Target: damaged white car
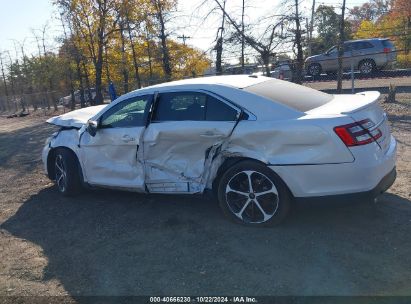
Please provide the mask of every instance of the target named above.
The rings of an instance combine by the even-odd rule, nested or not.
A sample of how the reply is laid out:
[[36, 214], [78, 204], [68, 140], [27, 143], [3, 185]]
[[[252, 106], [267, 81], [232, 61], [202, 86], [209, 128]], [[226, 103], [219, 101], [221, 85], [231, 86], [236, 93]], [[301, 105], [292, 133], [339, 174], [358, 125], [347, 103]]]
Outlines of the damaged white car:
[[265, 77], [240, 75], [200, 78], [171, 82], [145, 88], [124, 95], [108, 105], [85, 108], [52, 118], [47, 121], [62, 128], [46, 141], [42, 156], [46, 172], [51, 179], [56, 181], [58, 190], [65, 195], [75, 194], [83, 186], [107, 187], [147, 193], [191, 194], [214, 190], [225, 215], [240, 223], [256, 225], [272, 225], [280, 222], [286, 215], [293, 200], [344, 197], [363, 194], [375, 196], [389, 188], [395, 180], [396, 141], [390, 133], [385, 114], [377, 101], [379, 92], [366, 92], [353, 95], [331, 95], [288, 82]]

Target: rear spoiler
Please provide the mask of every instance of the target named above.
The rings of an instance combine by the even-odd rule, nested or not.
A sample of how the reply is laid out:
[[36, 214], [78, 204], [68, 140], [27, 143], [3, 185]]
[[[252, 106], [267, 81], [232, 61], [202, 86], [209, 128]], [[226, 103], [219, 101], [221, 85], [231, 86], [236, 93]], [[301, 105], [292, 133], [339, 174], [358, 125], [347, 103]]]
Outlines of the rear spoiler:
[[374, 103], [377, 102], [381, 94], [377, 91], [363, 91], [365, 92], [361, 92], [354, 94], [357, 95], [361, 95], [365, 97], [363, 101], [361, 101], [362, 104], [357, 108], [351, 111], [342, 112], [342, 114], [351, 114], [360, 111]]

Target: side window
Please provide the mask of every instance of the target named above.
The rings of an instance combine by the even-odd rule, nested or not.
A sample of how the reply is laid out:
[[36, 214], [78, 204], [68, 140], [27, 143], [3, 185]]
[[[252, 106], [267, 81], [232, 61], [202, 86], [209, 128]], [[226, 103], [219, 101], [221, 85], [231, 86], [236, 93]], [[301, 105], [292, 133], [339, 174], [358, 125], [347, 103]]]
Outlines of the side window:
[[140, 96], [128, 99], [119, 103], [111, 108], [101, 116], [101, 128], [122, 128], [129, 127], [144, 126], [145, 122], [145, 110], [151, 95], [146, 95], [144, 96]]
[[185, 92], [181, 93], [179, 92], [177, 93], [167, 93], [161, 94], [158, 102], [157, 107], [153, 120], [156, 121], [177, 121], [192, 120], [197, 121], [205, 119], [205, 113], [206, 95], [204, 94], [193, 92]]
[[360, 50], [364, 49], [373, 48], [373, 45], [371, 43], [364, 41], [360, 41], [358, 42], [354, 42], [353, 45], [353, 50]]
[[343, 51], [346, 52], [352, 51], [351, 50], [351, 48], [354, 47], [352, 43], [345, 43], [343, 47]]
[[333, 46], [335, 47], [330, 48], [327, 52], [330, 54], [333, 54], [337, 53], [337, 47]]
[[153, 117], [153, 121], [205, 121], [203, 120], [212, 121], [235, 121], [237, 117], [237, 111], [223, 102], [207, 94], [195, 92], [177, 92], [175, 93], [167, 93], [161, 94], [156, 110]]
[[237, 119], [237, 111], [228, 105], [221, 101], [211, 96], [207, 96], [206, 119], [208, 121], [236, 121]]

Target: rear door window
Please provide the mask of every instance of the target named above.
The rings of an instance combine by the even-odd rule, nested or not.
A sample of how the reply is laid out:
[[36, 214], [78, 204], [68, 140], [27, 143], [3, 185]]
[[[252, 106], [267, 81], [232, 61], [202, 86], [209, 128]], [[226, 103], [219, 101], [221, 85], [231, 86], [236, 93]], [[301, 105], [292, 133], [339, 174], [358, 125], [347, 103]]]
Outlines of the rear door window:
[[372, 48], [374, 47], [372, 43], [365, 41], [359, 41], [357, 42], [353, 42], [352, 45], [353, 50], [360, 50]]
[[206, 113], [206, 120], [209, 121], [236, 121], [237, 117], [238, 111], [233, 108], [227, 104], [209, 95], [207, 96]]

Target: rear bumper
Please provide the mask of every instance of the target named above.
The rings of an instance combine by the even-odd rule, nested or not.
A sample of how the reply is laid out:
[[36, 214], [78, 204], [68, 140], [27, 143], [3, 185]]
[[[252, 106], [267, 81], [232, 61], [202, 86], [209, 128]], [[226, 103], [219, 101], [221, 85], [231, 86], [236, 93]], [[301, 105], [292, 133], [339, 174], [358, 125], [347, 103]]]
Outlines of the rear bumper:
[[391, 187], [395, 181], [396, 177], [396, 167], [389, 173], [380, 181], [376, 187], [368, 191], [347, 194], [333, 195], [313, 197], [300, 197], [295, 199], [299, 203], [326, 203], [333, 202], [331, 203], [347, 202], [360, 201], [372, 199], [378, 196], [383, 193]]
[[384, 189], [384, 185], [389, 184], [390, 180], [395, 180], [395, 169], [397, 144], [395, 138], [391, 137], [389, 146], [385, 153], [374, 143], [363, 149], [359, 148], [353, 152], [356, 161], [349, 163], [309, 165], [277, 166], [268, 166], [280, 176], [287, 185], [295, 198], [300, 198], [328, 196], [346, 195], [375, 192], [381, 192], [380, 189]]

